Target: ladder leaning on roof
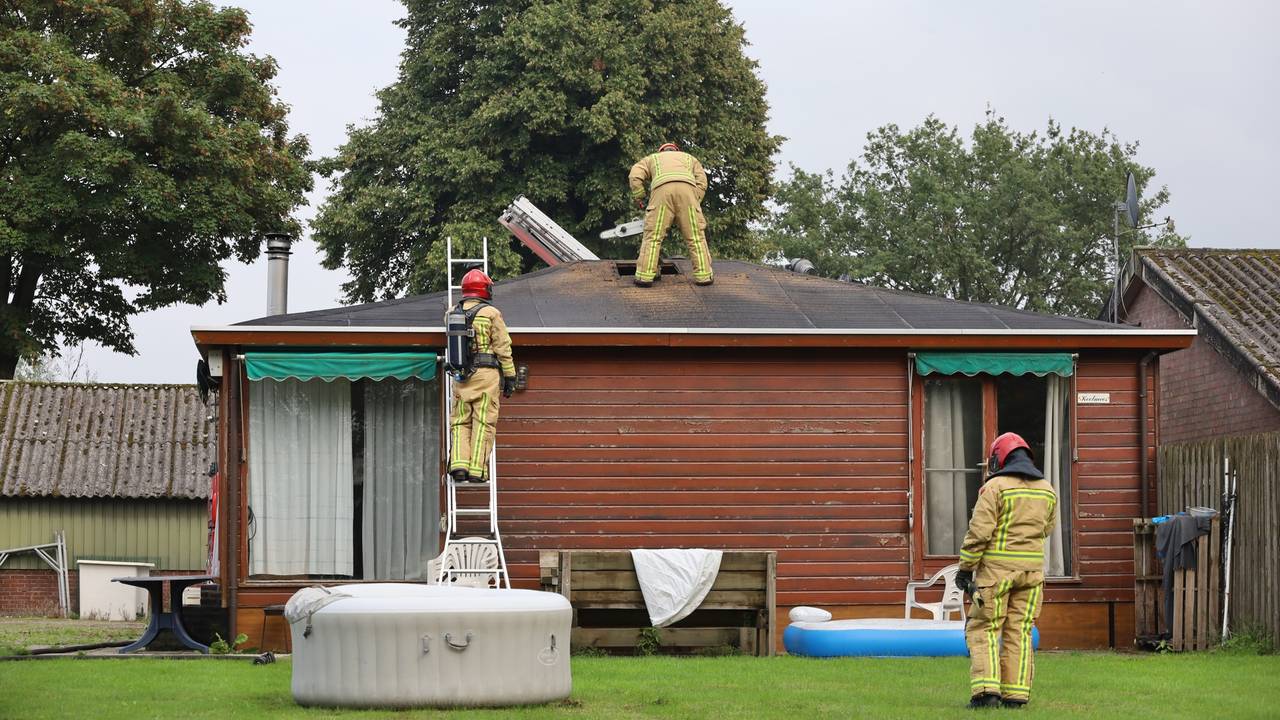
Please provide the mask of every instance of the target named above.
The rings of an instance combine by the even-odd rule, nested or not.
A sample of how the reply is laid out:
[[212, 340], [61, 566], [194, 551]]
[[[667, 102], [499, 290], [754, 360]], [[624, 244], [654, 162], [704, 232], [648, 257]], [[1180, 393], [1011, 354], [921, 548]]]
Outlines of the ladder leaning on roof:
[[[485, 585], [510, 588], [510, 581], [497, 521], [497, 496], [496, 437], [493, 450], [489, 453], [486, 483], [464, 483], [461, 488], [446, 471], [443, 479], [447, 492], [445, 546], [441, 555], [435, 583], [461, 582], [472, 585], [477, 578], [483, 579]], [[455, 268], [479, 265], [487, 276], [489, 256], [487, 237], [483, 239], [481, 258], [455, 258], [452, 237], [446, 239], [447, 261], [447, 309], [454, 307], [454, 290], [460, 290], [461, 286], [455, 283]], [[463, 537], [459, 524], [459, 517], [485, 518], [488, 522], [488, 529], [482, 536], [470, 535]], [[446, 418], [451, 421], [453, 414], [453, 375], [445, 372], [445, 402]], [[478, 559], [492, 558], [494, 554], [484, 551], [488, 546], [496, 550], [496, 563], [486, 562], [484, 567], [468, 567], [467, 564]], [[445, 465], [452, 456], [452, 432], [445, 431]], [[479, 500], [473, 490], [485, 490], [485, 502], [481, 504], [462, 505], [458, 500]]]

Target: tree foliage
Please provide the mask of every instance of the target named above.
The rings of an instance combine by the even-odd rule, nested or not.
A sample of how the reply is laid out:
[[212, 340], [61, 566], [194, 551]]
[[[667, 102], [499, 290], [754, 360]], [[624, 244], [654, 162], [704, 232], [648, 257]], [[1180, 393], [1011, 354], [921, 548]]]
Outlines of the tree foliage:
[[186, 0], [8, 0], [0, 3], [0, 219], [0, 286], [5, 292], [0, 310], [0, 376], [12, 377], [19, 356], [31, 358], [56, 349], [59, 343], [93, 340], [120, 352], [133, 352], [130, 315], [176, 303], [200, 304], [225, 297], [222, 262], [233, 256], [246, 262], [257, 256], [264, 231], [299, 232], [290, 215], [312, 183], [303, 161], [308, 151], [304, 137], [288, 137], [285, 106], [276, 98], [270, 82], [277, 71], [274, 60], [244, 52], [251, 28], [244, 12]]
[[[1008, 127], [1004, 119], [990, 112], [965, 141], [956, 130], [931, 115], [918, 127], [905, 131], [891, 124], [870, 133], [862, 158], [853, 160], [838, 183], [832, 173], [811, 173], [794, 168], [790, 179], [780, 184], [775, 198], [776, 208], [763, 234], [785, 257], [811, 259], [820, 273], [898, 289], [1066, 315], [1096, 316], [1107, 296], [1114, 270], [1111, 264], [1114, 205], [1124, 195], [1126, 172], [1133, 171], [1140, 189], [1149, 186], [1155, 171], [1136, 162], [1137, 143], [1121, 143], [1111, 131], [1065, 130], [1051, 119], [1044, 132], [1021, 133]], [[1121, 259], [1134, 244], [1185, 244], [1168, 223], [1156, 234], [1129, 230], [1121, 223]], [[1140, 202], [1140, 225], [1146, 224], [1170, 197], [1162, 186]]]
[[[496, 221], [503, 208], [522, 193], [601, 256], [635, 253], [637, 244], [601, 247], [598, 232], [634, 215], [625, 180], [631, 164], [666, 140], [678, 141], [706, 165], [711, 183], [704, 202], [713, 252], [726, 256], [759, 257], [747, 224], [762, 217], [779, 137], [767, 134], [764, 86], [755, 74], [756, 63], [745, 56], [743, 29], [717, 0], [405, 0], [407, 40], [397, 82], [379, 92], [378, 117], [367, 127], [350, 129], [347, 144], [320, 165], [334, 190], [313, 222], [314, 238], [325, 251], [328, 268], [346, 267], [354, 279], [343, 288], [351, 301], [367, 301], [442, 288], [445, 236], [474, 244], [478, 238], [504, 236]], [[495, 242], [494, 259], [498, 276], [521, 271], [522, 259], [514, 243]]]

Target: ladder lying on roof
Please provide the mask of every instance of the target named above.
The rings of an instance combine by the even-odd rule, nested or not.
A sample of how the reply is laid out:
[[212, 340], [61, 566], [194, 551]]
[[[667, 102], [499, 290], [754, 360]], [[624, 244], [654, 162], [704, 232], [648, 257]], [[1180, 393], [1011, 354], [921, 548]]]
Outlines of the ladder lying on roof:
[[[447, 490], [447, 506], [445, 547], [440, 557], [435, 582], [510, 588], [510, 581], [497, 521], [496, 441], [488, 459], [487, 481], [483, 483], [456, 483], [448, 473], [443, 476]], [[452, 238], [447, 238], [448, 270], [447, 309], [454, 306], [454, 290], [461, 290], [460, 278], [455, 278], [455, 268], [464, 271], [470, 267], [478, 267], [488, 274], [489, 249], [487, 237], [483, 241], [481, 258], [455, 258]], [[479, 534], [463, 534], [459, 521], [463, 517], [487, 518], [487, 531], [476, 530]], [[445, 373], [446, 417], [451, 419], [453, 414], [452, 374]], [[452, 432], [445, 431], [445, 451], [446, 465], [452, 456]]]

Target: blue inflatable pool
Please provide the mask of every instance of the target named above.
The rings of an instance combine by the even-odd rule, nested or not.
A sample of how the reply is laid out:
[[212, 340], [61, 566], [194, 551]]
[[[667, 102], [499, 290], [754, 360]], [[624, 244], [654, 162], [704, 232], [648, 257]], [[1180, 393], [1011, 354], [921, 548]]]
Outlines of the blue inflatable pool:
[[[865, 656], [872, 657], [949, 656], [967, 656], [968, 652], [964, 637], [964, 622], [911, 619], [854, 619], [822, 622], [793, 622], [784, 631], [784, 646], [789, 654], [817, 657]], [[1033, 629], [1033, 646], [1038, 648], [1039, 639], [1038, 629]]]

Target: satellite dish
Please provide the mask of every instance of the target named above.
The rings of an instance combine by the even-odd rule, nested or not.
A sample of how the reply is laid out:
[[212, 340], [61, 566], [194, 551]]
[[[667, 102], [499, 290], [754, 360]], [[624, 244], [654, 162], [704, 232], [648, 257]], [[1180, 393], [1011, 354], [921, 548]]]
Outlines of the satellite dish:
[[1125, 203], [1126, 207], [1126, 219], [1130, 227], [1137, 227], [1139, 215], [1138, 198], [1137, 193], [1135, 175], [1130, 171], [1127, 175], [1127, 183]]

